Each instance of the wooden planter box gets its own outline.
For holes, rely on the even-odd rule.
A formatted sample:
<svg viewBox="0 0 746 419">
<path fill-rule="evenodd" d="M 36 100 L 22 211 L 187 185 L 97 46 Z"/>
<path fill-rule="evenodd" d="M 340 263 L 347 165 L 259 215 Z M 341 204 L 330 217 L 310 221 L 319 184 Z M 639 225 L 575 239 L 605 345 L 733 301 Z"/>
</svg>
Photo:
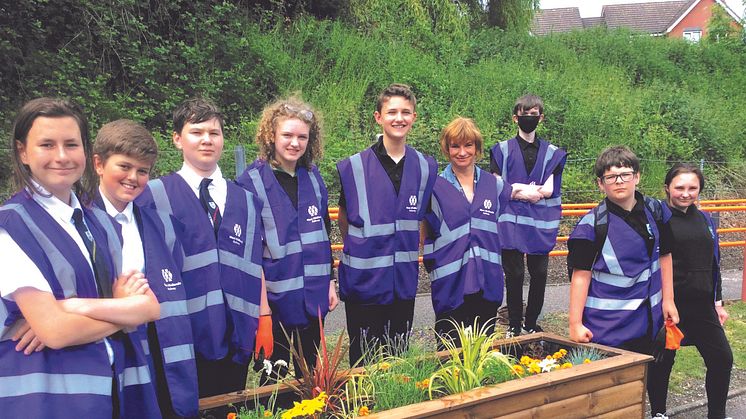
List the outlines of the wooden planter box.
<svg viewBox="0 0 746 419">
<path fill-rule="evenodd" d="M 570 368 L 531 376 L 411 405 L 370 415 L 371 418 L 484 418 L 504 417 L 509 418 L 584 418 L 589 417 L 612 418 L 642 418 L 645 412 L 645 393 L 646 365 L 652 357 L 605 346 L 590 344 L 610 355 L 605 359 Z M 213 416 L 217 419 L 225 418 L 225 406 L 230 403 L 240 406 L 247 402 L 252 405 L 254 400 L 264 400 L 275 390 L 275 386 L 266 386 L 252 390 L 207 398 L 200 400 L 200 410 L 207 409 L 205 417 Z M 561 347 L 568 349 L 579 345 L 564 338 L 549 333 L 538 333 L 509 340 L 501 340 L 496 343 L 504 352 L 518 347 L 536 343 L 557 349 Z M 292 392 L 286 385 L 279 385 L 280 398 L 289 397 Z"/>
</svg>

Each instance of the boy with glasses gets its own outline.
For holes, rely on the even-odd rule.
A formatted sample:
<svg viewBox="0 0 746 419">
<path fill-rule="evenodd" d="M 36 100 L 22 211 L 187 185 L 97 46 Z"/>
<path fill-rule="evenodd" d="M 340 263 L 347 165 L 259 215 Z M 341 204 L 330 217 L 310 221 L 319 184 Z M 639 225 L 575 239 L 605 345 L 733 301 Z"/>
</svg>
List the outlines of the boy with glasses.
<svg viewBox="0 0 746 419">
<path fill-rule="evenodd" d="M 672 235 L 668 221 L 671 216 L 670 210 L 659 201 L 642 195 L 635 189 L 640 180 L 639 159 L 625 146 L 616 146 L 605 149 L 594 164 L 598 187 L 607 197 L 580 220 L 571 234 L 568 244 L 568 264 L 572 271 L 570 294 L 569 321 L 570 338 L 577 342 L 592 342 L 651 355 L 654 338 L 666 319 L 678 324 L 679 318 L 673 298 L 672 261 L 671 257 Z M 659 399 L 660 379 L 665 380 L 658 363 L 651 363 L 648 372 L 648 392 L 653 411 L 657 411 L 655 401 Z"/>
</svg>

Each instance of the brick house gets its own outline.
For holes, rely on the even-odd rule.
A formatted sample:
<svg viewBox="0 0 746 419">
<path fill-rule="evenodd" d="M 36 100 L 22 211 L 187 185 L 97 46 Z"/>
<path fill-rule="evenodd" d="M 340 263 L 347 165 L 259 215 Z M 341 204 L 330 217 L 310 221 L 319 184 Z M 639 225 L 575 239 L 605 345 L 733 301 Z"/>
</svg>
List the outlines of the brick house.
<svg viewBox="0 0 746 419">
<path fill-rule="evenodd" d="M 537 12 L 533 21 L 531 31 L 534 35 L 542 35 L 580 30 L 596 26 L 604 26 L 610 29 L 623 28 L 656 36 L 665 36 L 689 39 L 695 42 L 706 36 L 707 32 L 708 21 L 712 15 L 712 7 L 716 4 L 720 5 L 732 19 L 732 25 L 740 29 L 740 19 L 734 11 L 724 2 L 720 0 L 682 0 L 672 1 L 624 4 L 604 5 L 600 17 L 581 18 L 578 7 L 551 9 L 544 9 Z"/>
</svg>

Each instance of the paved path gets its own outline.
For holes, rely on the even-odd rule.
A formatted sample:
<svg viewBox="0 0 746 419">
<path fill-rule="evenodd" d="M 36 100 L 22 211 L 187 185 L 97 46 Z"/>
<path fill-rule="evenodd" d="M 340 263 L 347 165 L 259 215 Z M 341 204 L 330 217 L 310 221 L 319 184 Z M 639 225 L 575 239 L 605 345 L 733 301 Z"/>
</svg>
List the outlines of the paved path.
<svg viewBox="0 0 746 419">
<path fill-rule="evenodd" d="M 547 286 L 543 313 L 566 312 L 569 305 L 569 284 L 551 284 Z M 434 326 L 435 318 L 431 302 L 431 298 L 429 294 L 419 294 L 416 299 L 415 306 L 414 325 L 415 329 L 420 329 Z M 733 300 L 740 299 L 741 294 L 742 276 L 742 270 L 728 270 L 722 272 L 723 276 L 723 291 L 724 299 L 729 300 Z M 325 323 L 326 331 L 333 333 L 342 329 L 345 325 L 344 303 L 342 302 L 337 309 L 328 315 Z M 528 292 L 528 288 L 524 286 L 524 300 Z"/>
</svg>

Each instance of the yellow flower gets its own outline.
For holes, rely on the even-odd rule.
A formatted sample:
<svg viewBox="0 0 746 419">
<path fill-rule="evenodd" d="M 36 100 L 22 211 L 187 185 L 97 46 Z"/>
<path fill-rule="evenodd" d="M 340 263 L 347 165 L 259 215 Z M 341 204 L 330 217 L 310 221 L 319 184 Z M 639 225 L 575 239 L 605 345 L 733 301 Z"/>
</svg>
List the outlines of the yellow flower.
<svg viewBox="0 0 746 419">
<path fill-rule="evenodd" d="M 367 406 L 363 406 L 359 409 L 358 416 L 368 416 L 370 413 L 369 409 Z"/>
<path fill-rule="evenodd" d="M 539 363 L 534 361 L 529 365 L 529 369 L 528 367 L 530 373 L 537 374 L 541 373 L 542 370 L 540 365 L 539 364 Z"/>
<path fill-rule="evenodd" d="M 586 364 L 591 363 L 591 360 L 587 358 L 585 359 L 584 359 L 583 363 Z"/>
<path fill-rule="evenodd" d="M 265 410 L 263 416 L 266 417 L 272 417 L 273 415 L 271 411 L 267 410 Z"/>
<path fill-rule="evenodd" d="M 429 379 L 426 378 L 421 381 L 415 383 L 416 388 L 423 390 L 429 388 Z"/>
<path fill-rule="evenodd" d="M 524 368 L 520 365 L 515 365 L 512 367 L 514 373 L 519 376 L 523 376 L 525 373 L 525 372 Z"/>
<path fill-rule="evenodd" d="M 291 419 L 301 417 L 310 416 L 322 412 L 326 404 L 327 396 L 325 392 L 321 392 L 316 398 L 308 400 L 303 400 L 299 403 L 295 401 L 293 408 L 284 412 L 281 417 L 283 419 Z"/>
<path fill-rule="evenodd" d="M 548 360 L 556 359 L 551 355 L 547 355 L 545 359 Z"/>
<path fill-rule="evenodd" d="M 528 366 L 534 361 L 533 359 L 525 355 L 520 358 L 520 364 L 525 365 L 523 366 Z"/>
<path fill-rule="evenodd" d="M 389 369 L 390 369 L 391 365 L 390 363 L 386 362 L 381 362 L 379 365 L 380 370 L 385 371 Z"/>
<path fill-rule="evenodd" d="M 563 355 L 560 351 L 556 352 L 552 355 L 552 358 L 556 360 L 562 358 L 563 356 Z"/>
<path fill-rule="evenodd" d="M 560 368 L 563 369 L 567 369 L 572 367 L 572 364 L 570 362 L 566 362 L 562 364 Z"/>
<path fill-rule="evenodd" d="M 459 377 L 459 373 L 460 375 L 459 369 L 454 367 L 454 369 L 453 374 L 454 378 L 458 379 Z"/>
<path fill-rule="evenodd" d="M 561 356 L 563 356 L 567 355 L 568 351 L 565 349 L 563 348 L 558 351 L 563 355 Z"/>
</svg>

